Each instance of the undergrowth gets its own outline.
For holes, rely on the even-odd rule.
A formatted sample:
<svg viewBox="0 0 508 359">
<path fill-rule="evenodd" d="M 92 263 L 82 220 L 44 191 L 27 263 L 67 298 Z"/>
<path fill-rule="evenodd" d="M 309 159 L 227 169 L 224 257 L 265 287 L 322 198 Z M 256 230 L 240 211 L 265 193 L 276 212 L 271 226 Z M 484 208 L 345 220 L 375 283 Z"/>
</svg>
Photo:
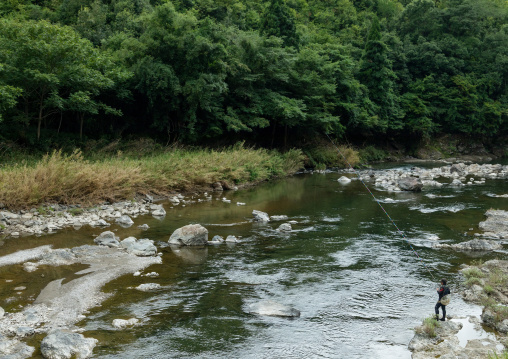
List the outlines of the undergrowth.
<svg viewBox="0 0 508 359">
<path fill-rule="evenodd" d="M 103 154 L 96 159 L 85 159 L 81 151 L 77 150 L 68 155 L 58 151 L 46 155 L 40 160 L 0 166 L 0 201 L 9 208 L 25 208 L 31 206 L 39 206 L 43 212 L 49 210 L 39 205 L 44 203 L 79 204 L 89 205 L 106 201 L 115 201 L 131 198 L 138 193 L 150 193 L 165 194 L 173 190 L 186 190 L 201 186 L 207 186 L 217 181 L 224 181 L 237 184 L 264 180 L 290 174 L 302 167 L 304 157 L 300 150 L 291 150 L 284 153 L 262 149 L 247 148 L 240 144 L 220 150 L 173 148 L 139 157 L 131 152 L 125 154 L 119 150 L 113 155 Z"/>
<path fill-rule="evenodd" d="M 419 327 L 417 327 L 416 331 L 417 333 L 427 335 L 427 336 L 432 338 L 436 337 L 436 330 L 440 325 L 440 324 L 436 319 L 434 315 L 428 317 L 423 320 L 423 324 Z"/>
</svg>

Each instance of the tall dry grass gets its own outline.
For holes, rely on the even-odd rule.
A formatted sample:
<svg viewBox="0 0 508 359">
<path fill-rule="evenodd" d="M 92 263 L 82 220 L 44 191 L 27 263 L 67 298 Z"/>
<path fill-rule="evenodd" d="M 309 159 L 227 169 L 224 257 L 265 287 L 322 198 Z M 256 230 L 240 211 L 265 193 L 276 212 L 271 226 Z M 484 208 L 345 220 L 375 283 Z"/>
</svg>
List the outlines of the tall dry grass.
<svg viewBox="0 0 508 359">
<path fill-rule="evenodd" d="M 120 154 L 112 157 L 92 161 L 84 159 L 80 151 L 76 151 L 69 155 L 56 151 L 34 164 L 20 164 L 7 166 L 0 169 L 0 201 L 10 208 L 24 208 L 46 203 L 79 204 L 89 205 L 99 203 L 106 200 L 111 201 L 133 198 L 136 193 L 155 193 L 164 194 L 176 189 L 187 190 L 197 186 L 206 186 L 217 181 L 226 181 L 232 184 L 259 181 L 292 173 L 302 166 L 303 156 L 299 150 L 293 150 L 283 154 L 273 151 L 245 148 L 241 144 L 224 150 L 193 150 L 177 149 L 141 158 L 136 158 Z"/>
</svg>

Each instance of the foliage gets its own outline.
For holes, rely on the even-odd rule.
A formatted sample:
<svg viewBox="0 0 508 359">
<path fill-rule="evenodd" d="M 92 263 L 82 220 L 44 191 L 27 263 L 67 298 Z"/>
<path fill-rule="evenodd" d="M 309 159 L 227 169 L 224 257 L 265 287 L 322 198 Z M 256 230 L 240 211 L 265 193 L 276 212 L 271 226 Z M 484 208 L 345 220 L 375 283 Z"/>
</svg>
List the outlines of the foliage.
<svg viewBox="0 0 508 359">
<path fill-rule="evenodd" d="M 232 144 L 241 139 L 268 147 L 290 147 L 325 132 L 340 138 L 346 136 L 361 140 L 379 136 L 425 142 L 440 132 L 494 138 L 508 133 L 508 3 L 496 0 L 335 0 L 323 1 L 271 0 L 264 2 L 249 0 L 188 1 L 134 0 L 54 0 L 50 1 L 10 0 L 0 5 L 0 136 L 40 150 L 49 150 L 64 142 L 82 146 L 88 139 L 98 140 L 131 137 L 151 137 L 160 143 L 211 144 Z"/>
</svg>

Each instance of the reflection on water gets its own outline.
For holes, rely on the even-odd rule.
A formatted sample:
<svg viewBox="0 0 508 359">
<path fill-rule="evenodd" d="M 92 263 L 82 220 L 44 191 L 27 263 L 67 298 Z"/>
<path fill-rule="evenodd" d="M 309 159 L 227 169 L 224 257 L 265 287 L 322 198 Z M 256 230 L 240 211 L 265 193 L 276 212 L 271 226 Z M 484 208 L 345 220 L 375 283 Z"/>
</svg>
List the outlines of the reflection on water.
<svg viewBox="0 0 508 359">
<path fill-rule="evenodd" d="M 157 278 L 124 276 L 107 285 L 104 290 L 115 294 L 80 323 L 86 330 L 84 334 L 100 340 L 94 352 L 97 358 L 343 358 L 411 358 L 406 346 L 413 335 L 412 329 L 432 312 L 437 298 L 435 281 L 446 276 L 453 291 L 459 291 L 461 279 L 457 272 L 460 264 L 472 261 L 467 255 L 431 247 L 436 241 L 457 242 L 470 239 L 488 208 L 508 209 L 506 200 L 481 193 L 503 193 L 501 182 L 489 181 L 483 186 L 432 189 L 419 193 L 390 193 L 374 191 L 401 230 L 405 233 L 433 274 L 432 278 L 359 182 L 354 181 L 344 187 L 338 184 L 339 174 L 299 176 L 236 192 L 225 192 L 207 201 L 181 208 L 165 204 L 167 215 L 162 221 L 147 217 L 136 218 L 134 226 L 128 229 L 111 226 L 122 239 L 131 235 L 165 242 L 176 228 L 191 223 L 201 223 L 208 227 L 210 238 L 215 235 L 241 237 L 242 243 L 234 245 L 223 244 L 206 248 L 160 248 L 164 263 L 145 269 L 146 273 L 154 271 L 160 274 Z M 94 242 L 92 235 L 100 233 L 100 228 L 76 231 L 71 230 L 35 239 L 18 239 L 18 244 L 6 243 L 9 253 L 18 248 L 53 243 L 62 247 Z M 300 318 L 292 320 L 251 315 L 245 310 L 249 305 L 265 298 L 293 306 L 302 312 Z M 273 215 L 286 215 L 297 222 L 289 235 L 275 230 L 283 222 L 253 223 L 249 221 L 253 208 Z M 466 304 L 456 295 L 448 313 L 462 316 L 477 314 L 478 307 Z M 110 325 L 113 319 L 141 318 L 142 325 L 121 332 Z M 162 290 L 147 293 L 129 289 L 147 281 L 161 284 Z M 29 276 L 18 271 L 14 273 L 0 272 L 0 280 L 15 276 Z M 134 227 L 146 222 L 151 228 L 143 232 Z M 245 202 L 246 206 L 237 206 L 235 202 Z M 229 199 L 231 203 L 222 202 L 221 197 Z"/>
</svg>

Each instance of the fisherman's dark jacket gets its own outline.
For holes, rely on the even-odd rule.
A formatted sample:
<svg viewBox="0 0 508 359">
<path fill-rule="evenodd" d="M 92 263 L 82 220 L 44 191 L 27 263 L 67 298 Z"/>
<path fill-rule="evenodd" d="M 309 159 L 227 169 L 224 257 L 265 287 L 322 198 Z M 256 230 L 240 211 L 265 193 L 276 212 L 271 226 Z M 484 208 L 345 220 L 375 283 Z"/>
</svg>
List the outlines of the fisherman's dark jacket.
<svg viewBox="0 0 508 359">
<path fill-rule="evenodd" d="M 440 301 L 444 295 L 450 294 L 450 291 L 448 287 L 446 286 L 441 286 L 439 290 L 437 291 L 439 298 Z"/>
</svg>

